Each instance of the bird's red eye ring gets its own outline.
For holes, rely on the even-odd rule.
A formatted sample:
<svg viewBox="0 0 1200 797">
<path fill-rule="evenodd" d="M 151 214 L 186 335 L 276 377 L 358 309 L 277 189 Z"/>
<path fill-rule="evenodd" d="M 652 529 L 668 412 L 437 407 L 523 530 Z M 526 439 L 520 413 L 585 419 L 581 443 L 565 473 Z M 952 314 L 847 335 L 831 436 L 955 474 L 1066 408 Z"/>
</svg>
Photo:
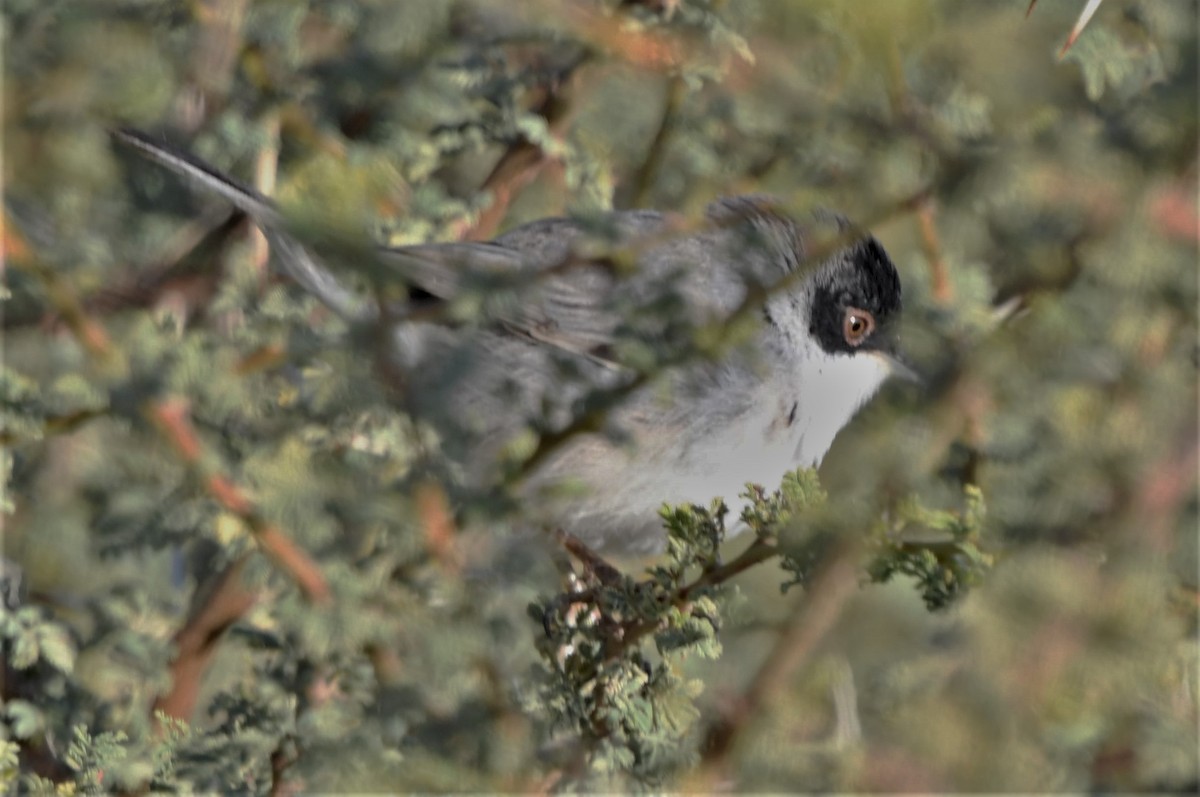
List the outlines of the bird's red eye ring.
<svg viewBox="0 0 1200 797">
<path fill-rule="evenodd" d="M 859 347 L 874 331 L 876 323 L 874 317 L 870 312 L 854 307 L 847 307 L 844 313 L 843 324 L 843 335 L 847 344 L 853 347 Z"/>
</svg>

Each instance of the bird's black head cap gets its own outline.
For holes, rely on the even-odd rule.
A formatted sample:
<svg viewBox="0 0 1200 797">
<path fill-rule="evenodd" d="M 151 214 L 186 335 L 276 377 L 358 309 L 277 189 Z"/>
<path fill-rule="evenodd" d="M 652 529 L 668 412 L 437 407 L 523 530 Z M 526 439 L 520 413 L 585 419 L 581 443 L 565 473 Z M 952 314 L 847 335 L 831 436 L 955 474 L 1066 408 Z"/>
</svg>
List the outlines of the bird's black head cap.
<svg viewBox="0 0 1200 797">
<path fill-rule="evenodd" d="M 897 270 L 886 252 L 876 239 L 869 236 L 834 256 L 813 277 L 809 322 L 809 331 L 825 351 L 832 353 L 850 353 L 873 350 L 895 354 L 897 344 L 896 327 L 901 308 L 901 286 Z M 847 339 L 847 318 L 855 309 L 870 314 L 873 330 L 856 345 Z"/>
</svg>

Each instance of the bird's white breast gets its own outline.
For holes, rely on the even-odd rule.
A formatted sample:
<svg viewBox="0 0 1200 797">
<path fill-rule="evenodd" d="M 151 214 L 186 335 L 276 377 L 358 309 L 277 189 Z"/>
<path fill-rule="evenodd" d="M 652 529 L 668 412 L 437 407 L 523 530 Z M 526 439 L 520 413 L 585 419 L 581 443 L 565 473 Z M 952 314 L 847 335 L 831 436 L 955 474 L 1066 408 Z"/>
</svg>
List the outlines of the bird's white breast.
<svg viewBox="0 0 1200 797">
<path fill-rule="evenodd" d="M 736 518 L 748 502 L 739 496 L 748 481 L 774 491 L 780 484 L 785 474 L 801 467 L 817 467 L 839 432 L 863 404 L 875 394 L 890 372 L 886 360 L 870 353 L 830 355 L 820 352 L 798 362 L 798 374 L 781 374 L 766 385 L 761 399 L 747 415 L 713 433 L 696 449 L 689 465 L 678 473 L 674 491 L 682 500 L 703 505 L 715 497 L 723 497 Z M 794 402 L 797 411 L 789 424 L 788 420 Z"/>
<path fill-rule="evenodd" d="M 743 528 L 736 521 L 748 501 L 739 496 L 750 482 L 770 490 L 778 489 L 786 472 L 818 465 L 839 431 L 888 376 L 887 361 L 870 354 L 830 355 L 818 350 L 809 356 L 794 359 L 790 367 L 773 371 L 773 376 L 752 386 L 744 409 L 734 417 L 708 418 L 693 414 L 682 425 L 643 435 L 636 445 L 615 445 L 599 436 L 588 436 L 556 455 L 549 471 L 567 474 L 587 485 L 582 494 L 561 507 L 552 522 L 597 548 L 650 553 L 661 550 L 664 540 L 657 512 L 663 503 L 708 505 L 714 498 L 722 498 L 731 512 L 727 527 L 732 534 Z"/>
</svg>

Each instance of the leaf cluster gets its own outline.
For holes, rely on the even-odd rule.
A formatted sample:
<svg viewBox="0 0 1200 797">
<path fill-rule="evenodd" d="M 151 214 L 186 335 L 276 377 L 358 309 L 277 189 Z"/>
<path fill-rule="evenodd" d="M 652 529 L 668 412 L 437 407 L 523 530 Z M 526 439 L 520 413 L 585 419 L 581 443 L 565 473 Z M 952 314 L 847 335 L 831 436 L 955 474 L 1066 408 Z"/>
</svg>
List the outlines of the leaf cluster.
<svg viewBox="0 0 1200 797">
<path fill-rule="evenodd" d="M 579 2 L 263 0 L 182 5 L 111 0 L 9 0 L 4 15 L 5 276 L 0 397 L 4 615 L 0 775 L 6 788 L 42 792 L 513 791 L 594 788 L 880 791 L 1169 791 L 1196 783 L 1196 335 L 1196 10 L 1190 0 L 1106 0 L 1063 62 L 1054 60 L 1078 4 L 998 4 L 984 0 Z M 721 505 L 664 509 L 667 554 L 654 562 L 594 568 L 554 598 L 548 543 L 528 527 L 536 511 L 505 492 L 464 507 L 434 455 L 447 444 L 404 403 L 404 387 L 380 368 L 380 336 L 343 322 L 270 269 L 259 238 L 228 211 L 111 145 L 110 127 L 148 127 L 276 196 L 299 237 L 323 244 L 333 267 L 366 296 L 395 298 L 363 254 L 374 244 L 486 238 L 530 219 L 652 206 L 695 220 L 716 195 L 772 193 L 788 208 L 833 207 L 871 228 L 896 261 L 905 286 L 903 344 L 927 388 L 889 387 L 841 434 L 820 469 L 752 490 L 745 515 L 729 520 Z M 668 302 L 628 323 L 626 358 L 644 379 L 683 357 L 720 355 L 744 328 L 696 329 Z M 507 295 L 489 283 L 452 310 L 456 325 L 480 324 Z M 550 451 L 552 422 L 530 416 L 516 461 Z M 614 395 L 584 397 L 575 433 L 598 433 Z M 843 564 L 854 590 L 829 574 Z"/>
</svg>

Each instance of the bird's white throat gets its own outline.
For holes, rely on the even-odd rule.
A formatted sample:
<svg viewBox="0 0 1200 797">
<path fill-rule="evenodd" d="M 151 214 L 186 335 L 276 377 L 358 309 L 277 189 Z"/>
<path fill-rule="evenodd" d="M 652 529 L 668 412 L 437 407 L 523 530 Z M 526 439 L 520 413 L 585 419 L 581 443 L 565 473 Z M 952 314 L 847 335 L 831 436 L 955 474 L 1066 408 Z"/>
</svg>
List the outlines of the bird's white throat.
<svg viewBox="0 0 1200 797">
<path fill-rule="evenodd" d="M 694 459 L 695 467 L 666 478 L 676 484 L 662 484 L 680 500 L 705 505 L 714 497 L 723 497 L 735 519 L 748 502 L 739 496 L 749 481 L 770 491 L 778 488 L 785 474 L 801 467 L 817 467 L 840 430 L 877 391 L 890 374 L 890 366 L 883 356 L 865 352 L 852 355 L 817 352 L 799 362 L 799 373 L 780 374 L 749 416 L 714 432 Z"/>
</svg>

